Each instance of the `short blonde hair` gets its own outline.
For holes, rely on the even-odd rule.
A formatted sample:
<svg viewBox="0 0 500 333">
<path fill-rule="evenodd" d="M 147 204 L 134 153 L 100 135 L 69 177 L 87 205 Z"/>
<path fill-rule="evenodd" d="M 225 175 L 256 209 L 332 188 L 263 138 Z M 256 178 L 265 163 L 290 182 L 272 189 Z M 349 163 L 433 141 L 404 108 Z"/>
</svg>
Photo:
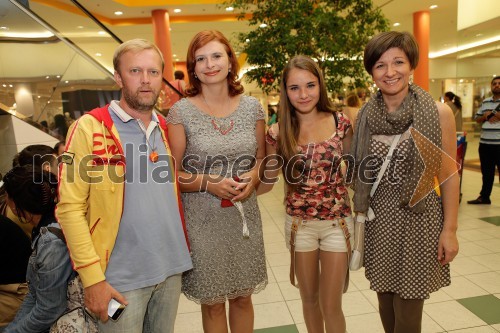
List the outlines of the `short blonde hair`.
<svg viewBox="0 0 500 333">
<path fill-rule="evenodd" d="M 146 50 L 153 50 L 157 52 L 160 57 L 162 65 L 162 72 L 164 68 L 164 59 L 162 54 L 159 48 L 153 43 L 145 39 L 132 39 L 121 44 L 115 51 L 113 58 L 113 66 L 115 71 L 119 72 L 119 68 L 121 56 L 125 53 L 130 51 L 135 52 Z"/>
</svg>

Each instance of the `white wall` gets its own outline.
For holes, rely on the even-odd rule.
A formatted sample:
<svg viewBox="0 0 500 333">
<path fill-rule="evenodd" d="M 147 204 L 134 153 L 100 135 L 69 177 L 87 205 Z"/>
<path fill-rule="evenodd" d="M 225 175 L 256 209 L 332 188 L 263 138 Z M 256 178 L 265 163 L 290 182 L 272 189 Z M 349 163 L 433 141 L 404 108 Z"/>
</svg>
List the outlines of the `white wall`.
<svg viewBox="0 0 500 333">
<path fill-rule="evenodd" d="M 12 160 L 15 154 L 23 149 L 27 146 L 33 144 L 44 144 L 52 147 L 59 141 L 48 134 L 13 116 L 9 115 L 2 115 L 0 118 L 0 171 L 4 175 L 12 166 Z"/>
<path fill-rule="evenodd" d="M 461 30 L 489 20 L 498 17 L 499 13 L 499 4 L 498 0 L 458 0 L 458 7 L 457 30 Z"/>
</svg>

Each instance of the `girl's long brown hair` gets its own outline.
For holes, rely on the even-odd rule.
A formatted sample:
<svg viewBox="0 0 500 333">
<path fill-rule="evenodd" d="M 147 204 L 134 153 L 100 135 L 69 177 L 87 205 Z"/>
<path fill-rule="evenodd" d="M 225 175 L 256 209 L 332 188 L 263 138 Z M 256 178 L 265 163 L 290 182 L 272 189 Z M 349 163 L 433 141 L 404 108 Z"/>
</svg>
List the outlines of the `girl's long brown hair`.
<svg viewBox="0 0 500 333">
<path fill-rule="evenodd" d="M 320 93 L 320 97 L 317 106 L 317 111 L 322 112 L 334 113 L 335 109 L 328 96 L 323 76 L 321 70 L 314 60 L 304 55 L 298 55 L 290 59 L 284 69 L 281 77 L 280 90 L 280 102 L 278 114 L 279 124 L 279 132 L 277 148 L 277 152 L 284 160 L 282 171 L 286 182 L 290 189 L 294 189 L 297 184 L 297 178 L 299 171 L 296 164 L 293 168 L 288 165 L 294 165 L 295 159 L 297 155 L 297 144 L 300 131 L 299 121 L 297 117 L 295 109 L 288 99 L 287 90 L 287 83 L 289 72 L 295 68 L 308 71 L 318 78 Z"/>
</svg>

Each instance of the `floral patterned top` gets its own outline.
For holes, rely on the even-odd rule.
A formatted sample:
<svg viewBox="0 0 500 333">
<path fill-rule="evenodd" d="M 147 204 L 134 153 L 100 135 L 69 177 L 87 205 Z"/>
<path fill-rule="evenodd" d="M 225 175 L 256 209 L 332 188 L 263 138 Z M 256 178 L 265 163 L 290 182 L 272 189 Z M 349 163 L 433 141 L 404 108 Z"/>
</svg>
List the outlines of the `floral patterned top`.
<svg viewBox="0 0 500 333">
<path fill-rule="evenodd" d="M 337 128 L 335 133 L 328 139 L 322 142 L 297 146 L 297 151 L 302 165 L 301 169 L 300 182 L 294 191 L 287 191 L 286 200 L 286 214 L 306 220 L 329 220 L 351 216 L 350 199 L 343 179 L 343 164 L 339 162 L 343 154 L 343 145 L 342 141 L 346 132 L 351 126 L 350 122 L 341 112 L 337 112 Z M 266 142 L 276 147 L 279 130 L 277 122 L 269 128 L 266 137 Z"/>
</svg>

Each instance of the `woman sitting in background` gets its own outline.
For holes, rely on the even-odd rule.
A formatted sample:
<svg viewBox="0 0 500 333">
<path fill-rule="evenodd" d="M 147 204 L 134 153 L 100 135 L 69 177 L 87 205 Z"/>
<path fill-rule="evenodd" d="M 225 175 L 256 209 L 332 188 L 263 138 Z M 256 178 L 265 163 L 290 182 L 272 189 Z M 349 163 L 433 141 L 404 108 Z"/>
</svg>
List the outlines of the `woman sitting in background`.
<svg viewBox="0 0 500 333">
<path fill-rule="evenodd" d="M 39 170 L 31 165 L 15 167 L 5 175 L 3 187 L 7 194 L 6 203 L 22 222 L 33 224 L 32 241 L 31 246 L 33 251 L 29 259 L 26 276 L 28 283 L 29 291 L 15 318 L 5 329 L 4 333 L 24 333 L 47 332 L 50 327 L 65 310 L 67 305 L 67 298 L 66 300 L 68 281 L 74 276 L 65 242 L 55 235 L 53 230 L 59 230 L 59 226 L 54 216 L 54 211 L 57 195 L 57 184 L 48 181 L 52 178 L 48 172 Z"/>
</svg>

